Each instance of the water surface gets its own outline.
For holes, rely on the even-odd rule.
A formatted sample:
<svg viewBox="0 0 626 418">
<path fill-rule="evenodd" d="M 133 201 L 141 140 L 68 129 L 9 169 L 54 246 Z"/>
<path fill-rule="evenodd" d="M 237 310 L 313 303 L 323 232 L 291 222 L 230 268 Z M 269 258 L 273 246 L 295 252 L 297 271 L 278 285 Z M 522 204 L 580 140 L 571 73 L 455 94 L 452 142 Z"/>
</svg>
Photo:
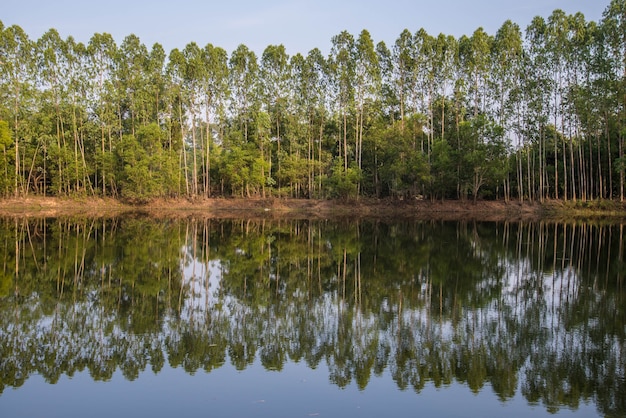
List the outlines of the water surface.
<svg viewBox="0 0 626 418">
<path fill-rule="evenodd" d="M 626 302 L 623 225 L 535 223 L 427 222 L 264 220 L 155 219 L 126 217 L 107 219 L 29 219 L 0 221 L 0 415 L 5 416 L 169 416 L 332 416 L 379 417 L 387 413 L 396 416 L 626 416 Z"/>
</svg>

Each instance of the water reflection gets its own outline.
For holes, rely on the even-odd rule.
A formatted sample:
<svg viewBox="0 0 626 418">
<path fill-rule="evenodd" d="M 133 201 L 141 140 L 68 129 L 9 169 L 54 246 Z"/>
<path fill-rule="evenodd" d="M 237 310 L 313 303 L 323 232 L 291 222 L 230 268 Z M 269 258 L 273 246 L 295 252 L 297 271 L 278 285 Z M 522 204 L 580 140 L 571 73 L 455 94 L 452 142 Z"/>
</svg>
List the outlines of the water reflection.
<svg viewBox="0 0 626 418">
<path fill-rule="evenodd" d="M 503 402 L 520 391 L 530 404 L 543 404 L 550 412 L 592 401 L 605 416 L 626 416 L 626 300 L 623 225 L 519 223 L 410 222 L 390 224 L 379 222 L 271 221 L 161 220 L 117 218 L 113 219 L 3 220 L 0 224 L 0 388 L 19 387 L 35 372 L 54 384 L 62 376 L 88 370 L 94 380 L 109 380 L 118 369 L 131 381 L 147 368 L 159 373 L 166 363 L 192 373 L 212 370 L 229 362 L 242 371 L 258 358 L 267 370 L 281 370 L 287 362 L 303 362 L 313 369 L 324 361 L 330 369 L 330 380 L 342 388 L 352 382 L 365 389 L 373 375 L 388 371 L 398 388 L 420 392 L 428 383 L 439 387 L 459 382 L 475 393 L 489 385 Z"/>
</svg>

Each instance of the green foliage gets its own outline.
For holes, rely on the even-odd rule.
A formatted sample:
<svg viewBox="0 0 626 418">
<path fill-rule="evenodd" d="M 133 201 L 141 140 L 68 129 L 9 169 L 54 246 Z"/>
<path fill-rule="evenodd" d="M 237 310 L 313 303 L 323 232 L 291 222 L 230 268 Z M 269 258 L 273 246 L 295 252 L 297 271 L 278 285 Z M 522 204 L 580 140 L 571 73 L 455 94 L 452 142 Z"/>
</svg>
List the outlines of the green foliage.
<svg viewBox="0 0 626 418">
<path fill-rule="evenodd" d="M 13 143 L 12 136 L 11 138 L 11 133 L 8 122 L 4 121 L 5 120 L 0 120 L 0 148 L 1 146 L 4 153 Z"/>
<path fill-rule="evenodd" d="M 342 160 L 335 159 L 331 171 L 331 175 L 327 178 L 325 182 L 329 197 L 336 198 L 347 199 L 356 197 L 358 193 L 358 184 L 361 178 L 361 174 L 358 167 L 351 166 L 346 170 L 344 169 Z"/>
<path fill-rule="evenodd" d="M 414 33 L 404 29 L 390 49 L 364 29 L 356 36 L 344 30 L 332 38 L 328 57 L 315 47 L 306 55 L 289 55 L 283 45 L 268 45 L 260 58 L 242 43 L 230 54 L 211 43 L 203 47 L 192 42 L 167 54 L 158 42 L 149 50 L 136 35 L 127 35 L 118 46 L 109 34 L 94 34 L 86 45 L 50 29 L 34 42 L 17 25 L 0 28 L 0 194 L 109 195 L 140 199 L 163 196 L 270 195 L 301 197 L 346 197 L 365 196 L 411 198 L 426 195 L 432 198 L 512 198 L 516 192 L 519 199 L 625 199 L 626 176 L 624 172 L 625 129 L 624 105 L 624 1 L 612 0 L 599 22 L 587 22 L 581 14 L 568 15 L 557 9 L 546 19 L 537 16 L 524 30 L 507 20 L 493 36 L 479 28 L 469 36 L 430 35 L 423 28 Z"/>
</svg>

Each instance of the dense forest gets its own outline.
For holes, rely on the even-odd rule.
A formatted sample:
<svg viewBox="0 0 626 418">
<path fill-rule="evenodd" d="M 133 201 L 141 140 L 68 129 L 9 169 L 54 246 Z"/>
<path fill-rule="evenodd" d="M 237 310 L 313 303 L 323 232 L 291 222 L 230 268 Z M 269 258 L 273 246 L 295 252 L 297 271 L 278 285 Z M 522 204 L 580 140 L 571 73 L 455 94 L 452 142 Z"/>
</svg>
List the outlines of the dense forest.
<svg viewBox="0 0 626 418">
<path fill-rule="evenodd" d="M 626 0 L 611 0 L 599 22 L 587 21 L 582 14 L 569 15 L 557 9 L 546 19 L 536 16 L 524 30 L 507 20 L 493 36 L 479 27 L 471 36 L 430 35 L 424 30 L 401 32 L 393 46 L 374 41 L 366 29 L 356 36 L 345 31 L 332 38 L 327 57 L 318 49 L 290 56 L 282 45 L 268 45 L 260 57 L 243 44 L 229 54 L 219 46 L 190 44 L 167 53 L 159 43 L 148 49 L 137 36 L 130 34 L 118 45 L 109 33 L 95 33 L 86 45 L 51 29 L 34 41 L 17 25 L 0 28 L 0 196 L 109 196 L 121 198 L 244 196 L 318 198 L 375 197 L 447 199 L 565 200 L 624 199 L 626 116 Z"/>
</svg>

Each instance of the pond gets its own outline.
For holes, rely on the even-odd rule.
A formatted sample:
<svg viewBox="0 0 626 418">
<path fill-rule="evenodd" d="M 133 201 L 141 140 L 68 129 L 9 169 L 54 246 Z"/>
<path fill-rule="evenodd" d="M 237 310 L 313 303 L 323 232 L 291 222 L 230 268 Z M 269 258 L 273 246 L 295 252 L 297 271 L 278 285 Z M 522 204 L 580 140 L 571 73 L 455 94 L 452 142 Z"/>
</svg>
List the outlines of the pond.
<svg viewBox="0 0 626 418">
<path fill-rule="evenodd" d="M 159 219 L 131 216 L 93 219 L 0 219 L 0 415 L 4 417 L 144 416 L 303 417 L 457 416 L 506 417 L 543 416 L 626 417 L 626 307 L 624 225 L 596 223 L 338 220 L 273 220 Z"/>
</svg>

